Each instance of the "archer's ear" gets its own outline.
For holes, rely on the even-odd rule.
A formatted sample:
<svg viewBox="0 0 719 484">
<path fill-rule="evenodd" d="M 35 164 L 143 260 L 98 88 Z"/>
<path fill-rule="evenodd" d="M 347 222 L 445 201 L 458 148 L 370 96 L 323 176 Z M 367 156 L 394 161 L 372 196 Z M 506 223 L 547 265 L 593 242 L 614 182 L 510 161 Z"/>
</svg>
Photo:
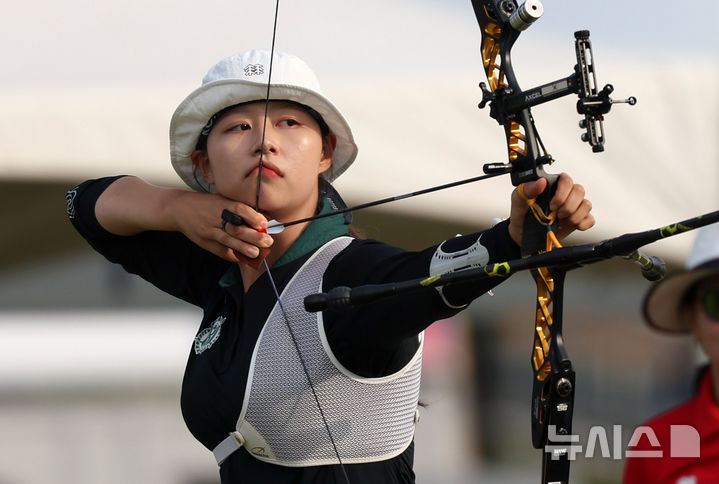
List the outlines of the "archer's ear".
<svg viewBox="0 0 719 484">
<path fill-rule="evenodd" d="M 337 139 L 335 133 L 330 133 L 323 137 L 322 150 L 322 157 L 320 161 L 319 173 L 322 173 L 330 169 L 335 148 L 337 143 Z"/>
<path fill-rule="evenodd" d="M 206 151 L 202 150 L 194 150 L 190 156 L 193 163 L 202 173 L 204 177 L 209 184 L 214 184 L 214 179 L 212 173 L 211 167 L 209 162 L 209 158 Z"/>
</svg>

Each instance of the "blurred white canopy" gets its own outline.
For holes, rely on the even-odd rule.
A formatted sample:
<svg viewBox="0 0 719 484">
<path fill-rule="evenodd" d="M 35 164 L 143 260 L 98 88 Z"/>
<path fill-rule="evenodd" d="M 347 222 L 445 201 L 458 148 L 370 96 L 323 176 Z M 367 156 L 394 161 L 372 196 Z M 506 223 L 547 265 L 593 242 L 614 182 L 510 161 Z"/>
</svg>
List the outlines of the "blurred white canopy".
<svg viewBox="0 0 719 484">
<path fill-rule="evenodd" d="M 224 56 L 251 48 L 270 46 L 274 1 L 198 2 L 133 1 L 116 4 L 83 0 L 57 3 L 46 1 L 8 5 L 0 22 L 0 43 L 6 50 L 0 72 L 0 178 L 22 180 L 51 179 L 74 180 L 119 173 L 133 173 L 160 184 L 180 184 L 169 163 L 167 130 L 174 107 L 196 86 L 208 67 Z M 670 32 L 673 18 L 608 1 L 602 10 L 623 9 L 624 16 L 588 15 L 582 11 L 592 3 L 545 0 L 545 16 L 520 37 L 514 51 L 515 69 L 524 89 L 570 75 L 574 64 L 573 30 L 591 29 L 599 84 L 613 83 L 615 98 L 637 96 L 637 106 L 618 105 L 606 116 L 606 152 L 595 155 L 580 138 L 573 98 L 568 97 L 533 109 L 541 139 L 558 162 L 546 171 L 566 171 L 586 187 L 599 223 L 596 228 L 576 240 L 597 240 L 629 231 L 641 231 L 719 209 L 719 162 L 714 142 L 719 125 L 718 66 L 712 47 L 688 50 L 676 45 L 662 57 L 668 44 L 649 46 L 659 31 Z M 361 151 L 356 162 L 335 184 L 348 201 L 364 202 L 477 175 L 485 162 L 506 161 L 503 129 L 475 106 L 481 96 L 477 84 L 483 79 L 478 52 L 479 31 L 469 2 L 422 2 L 369 0 L 363 3 L 307 0 L 280 5 L 277 48 L 303 57 L 318 73 L 325 92 L 348 118 Z M 394 204 L 393 209 L 482 224 L 508 214 L 509 179 L 505 177 Z M 692 237 L 683 236 L 656 244 L 650 251 L 683 262 Z M 633 21 L 631 15 L 642 13 L 642 22 Z"/>
</svg>

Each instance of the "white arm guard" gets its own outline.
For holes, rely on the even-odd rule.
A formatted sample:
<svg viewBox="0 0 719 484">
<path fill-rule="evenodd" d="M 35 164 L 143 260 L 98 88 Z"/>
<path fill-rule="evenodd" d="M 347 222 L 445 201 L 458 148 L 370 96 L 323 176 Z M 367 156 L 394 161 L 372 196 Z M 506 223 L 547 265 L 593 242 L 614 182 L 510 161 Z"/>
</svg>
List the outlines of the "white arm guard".
<svg viewBox="0 0 719 484">
<path fill-rule="evenodd" d="M 482 266 L 486 265 L 489 260 L 489 254 L 486 248 L 480 243 L 481 235 L 472 245 L 457 248 L 453 251 L 444 251 L 445 245 L 451 245 L 452 240 L 446 241 L 439 245 L 432 257 L 430 264 L 430 275 L 444 274 L 470 268 Z M 449 308 L 459 309 L 467 306 L 467 304 L 457 306 L 448 302 L 443 293 L 443 287 L 436 287 L 445 303 Z"/>
</svg>

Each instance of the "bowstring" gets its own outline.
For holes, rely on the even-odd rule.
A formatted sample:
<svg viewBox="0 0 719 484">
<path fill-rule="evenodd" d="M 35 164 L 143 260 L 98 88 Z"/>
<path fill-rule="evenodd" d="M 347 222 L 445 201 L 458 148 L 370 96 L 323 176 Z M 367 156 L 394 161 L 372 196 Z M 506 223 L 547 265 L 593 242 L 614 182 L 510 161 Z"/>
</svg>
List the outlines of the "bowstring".
<svg viewBox="0 0 719 484">
<path fill-rule="evenodd" d="M 293 329 L 290 323 L 285 309 L 266 260 L 265 258 L 263 262 L 276 298 L 279 307 L 298 355 L 300 362 L 308 382 L 319 412 L 340 467 L 345 480 L 349 484 L 351 484 L 343 463 L 340 457 L 339 452 L 332 434 L 324 412 L 320 404 L 319 398 L 314 385 L 310 376 L 309 370 L 300 349 Z"/>
<path fill-rule="evenodd" d="M 256 190 L 255 206 L 255 210 L 259 212 L 259 205 L 261 186 L 263 167 L 263 157 L 265 149 L 265 140 L 269 106 L 270 100 L 270 94 L 272 73 L 275 47 L 279 6 L 279 0 L 276 0 L 275 10 L 273 24 L 273 28 L 270 55 L 270 59 L 266 92 L 265 99 L 263 126 L 261 141 L 261 150 L 258 165 L 258 174 Z"/>
<path fill-rule="evenodd" d="M 270 269 L 266 257 L 263 261 L 264 267 L 267 274 L 279 308 L 302 367 L 310 388 L 336 457 L 346 483 L 351 484 L 334 439 L 314 385 L 307 365 L 301 351 L 296 337 Z M 268 117 L 273 62 L 274 56 L 277 27 L 279 7 L 279 0 L 276 0 L 268 77 L 265 101 L 264 120 L 261 141 L 261 149 L 260 158 L 258 164 L 258 175 L 255 204 L 255 211 L 259 211 L 259 204 L 261 187 L 263 164 L 263 157 L 265 149 L 265 139 Z"/>
</svg>

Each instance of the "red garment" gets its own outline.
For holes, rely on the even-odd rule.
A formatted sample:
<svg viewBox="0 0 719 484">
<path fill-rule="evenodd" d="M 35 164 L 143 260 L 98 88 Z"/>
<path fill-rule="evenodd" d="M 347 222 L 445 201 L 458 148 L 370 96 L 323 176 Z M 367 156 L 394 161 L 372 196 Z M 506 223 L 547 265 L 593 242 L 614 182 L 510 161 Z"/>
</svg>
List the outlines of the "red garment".
<svg viewBox="0 0 719 484">
<path fill-rule="evenodd" d="M 627 449 L 627 456 L 624 472 L 624 484 L 719 484 L 719 407 L 714 398 L 711 371 L 707 371 L 702 380 L 697 395 L 685 403 L 648 421 L 644 426 L 648 427 L 636 444 L 631 441 Z M 662 453 L 661 457 L 636 456 L 636 451 L 645 452 Z M 656 438 L 652 446 L 650 427 Z M 636 436 L 643 427 L 639 427 L 635 432 Z"/>
</svg>

